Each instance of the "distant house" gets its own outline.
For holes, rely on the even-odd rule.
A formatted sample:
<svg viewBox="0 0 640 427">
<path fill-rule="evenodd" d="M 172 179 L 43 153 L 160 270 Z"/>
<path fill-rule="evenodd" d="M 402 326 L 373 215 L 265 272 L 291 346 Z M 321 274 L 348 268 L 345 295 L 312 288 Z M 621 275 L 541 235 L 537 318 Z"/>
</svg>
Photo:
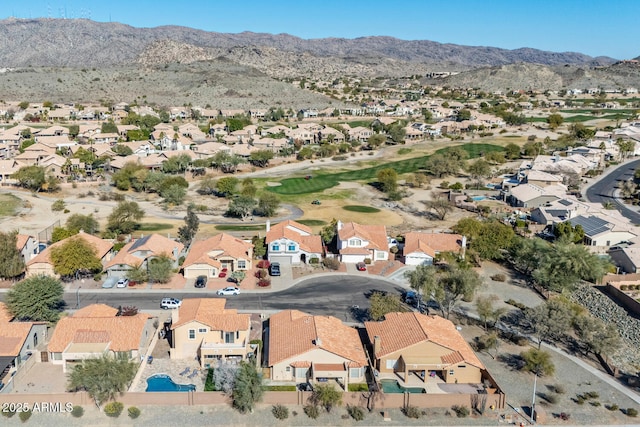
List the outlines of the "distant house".
<svg viewBox="0 0 640 427">
<path fill-rule="evenodd" d="M 109 277 L 125 277 L 128 271 L 137 268 L 147 268 L 149 262 L 158 257 L 162 256 L 166 256 L 172 260 L 174 268 L 178 266 L 178 261 L 184 250 L 184 245 L 181 243 L 158 234 L 153 234 L 134 240 L 127 244 L 106 264 L 105 269 Z"/>
<path fill-rule="evenodd" d="M 51 260 L 51 253 L 52 249 L 61 246 L 70 241 L 75 241 L 75 239 L 82 239 L 95 249 L 95 255 L 102 262 L 103 266 L 108 262 L 114 243 L 81 231 L 76 235 L 72 236 L 57 242 L 48 247 L 27 262 L 26 267 L 26 276 L 29 277 L 42 274 L 56 277 L 57 275 L 54 270 L 54 266 Z"/>
<path fill-rule="evenodd" d="M 336 226 L 337 230 L 338 248 L 342 262 L 351 263 L 357 263 L 369 258 L 372 262 L 379 261 L 384 261 L 389 259 L 389 254 L 388 239 L 385 225 L 363 225 L 351 222 L 345 223 L 338 221 Z"/>
<path fill-rule="evenodd" d="M 22 259 L 25 264 L 33 258 L 39 251 L 38 242 L 34 236 L 22 234 L 17 234 L 17 240 L 16 245 L 21 254 Z"/>
<path fill-rule="evenodd" d="M 240 314 L 234 309 L 225 309 L 226 299 L 210 298 L 196 298 L 192 299 L 184 299 L 180 308 L 172 311 L 172 318 L 170 342 L 171 346 L 170 353 L 171 359 L 197 359 L 203 368 L 215 367 L 222 362 L 230 362 L 234 363 L 258 356 L 258 344 L 250 344 L 250 335 L 251 323 L 249 314 Z"/>
<path fill-rule="evenodd" d="M 409 375 L 415 374 L 425 382 L 432 373 L 446 383 L 481 383 L 482 372 L 485 367 L 451 321 L 438 316 L 429 316 L 414 312 L 386 314 L 384 321 L 374 322 L 364 322 L 375 369 L 381 378 L 395 378 L 399 376 L 404 381 L 408 380 Z"/>
<path fill-rule="evenodd" d="M 404 256 L 406 265 L 431 265 L 437 255 L 444 252 L 448 252 L 464 256 L 466 245 L 466 238 L 458 234 L 434 233 L 426 233 L 410 232 L 405 235 Z"/>
<path fill-rule="evenodd" d="M 139 360 L 140 355 L 144 353 L 155 333 L 155 329 L 151 317 L 147 314 L 139 313 L 134 316 L 118 316 L 118 309 L 102 304 L 93 304 L 59 320 L 48 345 L 49 361 L 54 364 L 62 364 L 64 372 L 83 359 L 94 358 L 107 354 L 113 357 L 123 356 L 131 360 Z"/>
<path fill-rule="evenodd" d="M 592 246 L 614 246 L 620 243 L 629 241 L 638 235 L 633 232 L 632 225 L 628 223 L 620 223 L 611 217 L 607 217 L 602 214 L 593 215 L 580 215 L 570 219 L 568 221 L 574 227 L 580 225 L 584 231 L 585 235 L 584 240 L 585 245 Z"/>
<path fill-rule="evenodd" d="M 629 274 L 640 273 L 640 247 L 622 245 L 611 247 L 608 253 L 615 265 L 621 268 L 621 272 Z"/>
<path fill-rule="evenodd" d="M 337 318 L 330 316 L 313 316 L 297 310 L 285 310 L 270 316 L 269 327 L 265 334 L 266 361 L 270 371 L 271 381 L 306 382 L 316 383 L 320 382 L 335 381 L 346 391 L 349 383 L 357 383 L 365 381 L 366 356 L 357 330 L 344 324 Z"/>
<path fill-rule="evenodd" d="M 252 268 L 253 250 L 253 244 L 237 238 L 225 233 L 222 233 L 205 240 L 197 241 L 193 242 L 186 258 L 182 266 L 184 271 L 184 278 L 191 279 L 203 275 L 209 277 L 217 277 L 222 268 L 227 268 L 230 272 L 238 270 L 248 270 Z"/>
<path fill-rule="evenodd" d="M 287 220 L 272 226 L 267 221 L 267 229 L 265 241 L 267 248 L 268 260 L 271 262 L 278 262 L 282 264 L 296 264 L 308 262 L 314 258 L 319 261 L 323 255 L 323 246 L 321 236 L 313 234 L 312 230 L 307 226 L 291 220 Z"/>
<path fill-rule="evenodd" d="M 507 197 L 507 201 L 514 207 L 527 208 L 536 208 L 563 198 L 566 194 L 567 190 L 565 186 L 561 185 L 550 185 L 546 187 L 542 187 L 532 184 L 521 184 L 511 189 Z"/>
<path fill-rule="evenodd" d="M 14 316 L 8 311 L 7 307 L 4 303 L 0 302 L 0 391 L 5 392 L 11 392 L 13 384 L 13 377 L 29 358 L 34 357 L 39 357 L 39 353 L 38 349 L 45 343 L 47 335 L 47 322 L 23 322 L 14 320 Z"/>
</svg>

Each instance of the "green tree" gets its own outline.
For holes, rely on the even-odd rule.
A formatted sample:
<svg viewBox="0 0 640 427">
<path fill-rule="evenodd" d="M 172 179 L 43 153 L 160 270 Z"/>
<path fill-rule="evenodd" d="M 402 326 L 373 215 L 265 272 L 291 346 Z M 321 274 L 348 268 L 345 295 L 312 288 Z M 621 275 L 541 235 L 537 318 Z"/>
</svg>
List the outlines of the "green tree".
<svg viewBox="0 0 640 427">
<path fill-rule="evenodd" d="M 199 228 L 199 219 L 195 211 L 193 204 L 189 204 L 187 208 L 187 213 L 185 217 L 184 216 L 185 225 L 180 227 L 178 230 L 178 239 L 185 247 L 189 247 L 193 239 L 197 233 Z"/>
<path fill-rule="evenodd" d="M 76 234 L 81 230 L 89 234 L 97 234 L 99 230 L 99 224 L 97 220 L 93 217 L 93 214 L 86 215 L 78 214 L 73 214 L 66 220 L 66 228 Z"/>
<path fill-rule="evenodd" d="M 257 192 L 257 188 L 255 185 L 254 181 L 250 178 L 246 178 L 242 181 L 241 186 L 241 194 L 244 196 L 250 197 L 254 198 L 256 196 Z"/>
<path fill-rule="evenodd" d="M 397 123 L 393 123 L 389 128 L 387 132 L 390 138 L 396 143 L 403 143 L 406 135 L 406 131 L 404 127 Z"/>
<path fill-rule="evenodd" d="M 616 141 L 616 145 L 618 146 L 620 150 L 621 156 L 623 160 L 627 158 L 635 152 L 635 148 L 636 142 L 632 140 L 625 140 L 619 137 Z"/>
<path fill-rule="evenodd" d="M 423 202 L 428 210 L 433 211 L 438 219 L 442 221 L 445 219 L 447 214 L 453 211 L 453 205 L 449 201 L 446 194 L 433 191 L 431 194 L 431 199 Z"/>
<path fill-rule="evenodd" d="M 256 259 L 262 259 L 266 253 L 266 249 L 264 239 L 259 236 L 253 236 L 252 241 L 252 242 L 254 246 L 254 255 Z"/>
<path fill-rule="evenodd" d="M 137 228 L 139 222 L 144 216 L 144 212 L 135 201 L 122 201 L 116 206 L 108 217 L 107 224 L 107 229 L 115 233 L 122 234 L 130 233 Z"/>
<path fill-rule="evenodd" d="M 322 228 L 320 232 L 320 235 L 324 243 L 328 245 L 332 242 L 336 234 L 337 219 L 333 218 L 332 218 L 331 222 Z"/>
<path fill-rule="evenodd" d="M 273 151 L 266 149 L 262 150 L 258 150 L 251 153 L 249 157 L 249 161 L 252 165 L 263 168 L 268 166 L 270 160 L 274 159 L 274 155 Z"/>
<path fill-rule="evenodd" d="M 370 301 L 369 316 L 372 320 L 377 321 L 383 319 L 387 313 L 403 311 L 400 299 L 397 295 L 386 294 L 381 292 L 373 292 L 370 297 Z"/>
<path fill-rule="evenodd" d="M 63 295 L 64 289 L 60 281 L 50 276 L 42 275 L 30 277 L 16 284 L 7 292 L 6 299 L 7 308 L 12 315 L 19 321 L 42 321 L 53 322 L 57 321 L 64 305 Z"/>
<path fill-rule="evenodd" d="M 44 167 L 39 166 L 24 166 L 26 167 L 21 167 L 18 171 L 12 174 L 12 178 L 16 180 L 19 185 L 32 191 L 39 192 L 42 188 L 46 181 L 46 176 Z"/>
<path fill-rule="evenodd" d="M 552 113 L 554 114 L 549 115 L 546 120 L 549 125 L 550 129 L 555 130 L 562 124 L 564 120 L 563 116 L 557 113 Z"/>
<path fill-rule="evenodd" d="M 619 332 L 614 324 L 605 322 L 588 314 L 584 314 L 577 316 L 574 320 L 574 329 L 579 339 L 587 354 L 591 352 L 599 356 L 604 353 L 613 354 L 622 346 L 622 341 Z"/>
<path fill-rule="evenodd" d="M 29 106 L 30 105 L 28 101 L 23 101 L 18 104 L 18 105 L 22 110 L 26 110 Z"/>
<path fill-rule="evenodd" d="M 226 123 L 228 131 L 232 132 L 243 129 L 246 126 L 251 124 L 250 118 L 245 115 L 237 115 L 231 118 L 227 118 Z"/>
<path fill-rule="evenodd" d="M 333 407 L 341 405 L 342 401 L 342 392 L 336 389 L 333 385 L 329 384 L 319 384 L 315 386 L 311 399 L 311 400 L 314 405 L 324 407 L 327 412 L 330 412 Z"/>
<path fill-rule="evenodd" d="M 550 249 L 550 244 L 542 239 L 537 237 L 531 238 L 516 237 L 509 249 L 509 260 L 512 266 L 518 271 L 528 276 L 541 265 L 542 256 Z"/>
<path fill-rule="evenodd" d="M 448 319 L 452 311 L 461 299 L 470 301 L 477 290 L 482 284 L 482 280 L 478 274 L 473 270 L 459 267 L 456 265 L 451 265 L 445 269 L 439 278 L 433 290 L 432 297 L 440 306 L 443 316 Z"/>
<path fill-rule="evenodd" d="M 518 159 L 520 156 L 521 150 L 519 146 L 513 143 L 510 143 L 505 146 L 505 153 L 507 158 L 510 159 Z"/>
<path fill-rule="evenodd" d="M 167 256 L 162 255 L 152 258 L 148 262 L 148 280 L 159 283 L 167 283 L 170 281 L 173 274 L 173 260 Z"/>
<path fill-rule="evenodd" d="M 428 295 L 429 299 L 432 291 L 435 287 L 438 279 L 438 272 L 435 266 L 431 265 L 419 265 L 412 271 L 406 271 L 405 276 L 409 282 L 411 289 L 415 290 L 421 300 L 424 295 Z"/>
<path fill-rule="evenodd" d="M 458 112 L 457 116 L 456 121 L 460 122 L 466 120 L 470 120 L 471 118 L 471 111 L 468 109 L 460 109 Z"/>
<path fill-rule="evenodd" d="M 191 162 L 191 157 L 186 154 L 181 154 L 170 157 L 162 163 L 162 170 L 163 172 L 172 174 L 185 172 Z"/>
<path fill-rule="evenodd" d="M 578 224 L 573 228 L 572 225 L 569 221 L 566 221 L 555 225 L 554 230 L 554 234 L 558 239 L 562 239 L 575 243 L 580 243 L 584 240 L 585 234 L 582 226 Z"/>
<path fill-rule="evenodd" d="M 375 135 L 370 136 L 367 141 L 367 145 L 373 149 L 377 148 L 386 142 L 386 136 L 382 134 L 373 134 Z"/>
<path fill-rule="evenodd" d="M 467 166 L 467 171 L 470 175 L 473 180 L 479 180 L 488 177 L 491 173 L 491 166 L 485 159 L 479 158 L 475 162 L 471 163 Z"/>
<path fill-rule="evenodd" d="M 264 192 L 259 197 L 257 206 L 255 209 L 256 214 L 260 216 L 267 217 L 271 217 L 275 215 L 280 205 L 280 201 L 278 197 L 274 194 L 270 192 Z"/>
<path fill-rule="evenodd" d="M 142 263 L 139 263 L 131 269 L 126 272 L 126 277 L 132 282 L 139 283 L 143 283 L 148 281 L 148 276 L 147 269 L 142 266 Z"/>
<path fill-rule="evenodd" d="M 554 374 L 555 370 L 555 366 L 552 361 L 551 356 L 548 352 L 538 349 L 533 348 L 521 353 L 520 355 L 524 362 L 523 369 L 531 372 L 539 376 L 550 376 Z"/>
<path fill-rule="evenodd" d="M 123 144 L 117 144 L 111 148 L 111 152 L 112 150 L 116 155 L 121 156 L 123 157 L 128 156 L 133 154 L 133 150 L 128 146 Z"/>
<path fill-rule="evenodd" d="M 118 130 L 116 124 L 112 121 L 111 120 L 107 122 L 103 122 L 101 128 L 101 133 L 118 133 Z"/>
<path fill-rule="evenodd" d="M 79 273 L 99 273 L 102 269 L 102 264 L 96 254 L 96 248 L 92 245 L 80 237 L 71 237 L 57 246 L 51 248 L 51 260 L 54 266 L 54 271 L 64 278 L 72 278 Z"/>
<path fill-rule="evenodd" d="M 6 279 L 12 279 L 22 274 L 25 268 L 25 264 L 19 249 L 17 247 L 17 231 L 9 231 L 7 232 L 0 232 L 0 277 Z"/>
<path fill-rule="evenodd" d="M 529 329 L 538 341 L 538 349 L 543 341 L 548 340 L 557 340 L 562 338 L 568 331 L 572 323 L 573 315 L 571 310 L 567 303 L 558 299 L 550 300 L 537 306 L 526 310 L 524 319 Z"/>
<path fill-rule="evenodd" d="M 513 243 L 515 234 L 512 228 L 496 220 L 488 220 L 482 221 L 471 218 L 466 218 L 461 220 L 453 227 L 453 231 L 459 234 L 466 236 L 469 240 L 469 247 L 484 259 L 501 260 L 507 255 L 509 249 Z"/>
<path fill-rule="evenodd" d="M 79 125 L 70 125 L 69 128 L 69 136 L 73 139 L 75 139 L 79 133 Z"/>
<path fill-rule="evenodd" d="M 377 174 L 377 179 L 381 186 L 382 191 L 388 194 L 397 190 L 397 186 L 398 174 L 394 169 L 390 168 L 386 168 L 381 170 Z"/>
<path fill-rule="evenodd" d="M 525 156 L 530 157 L 535 157 L 543 153 L 543 146 L 542 142 L 530 141 L 524 144 L 523 148 L 523 152 Z"/>
<path fill-rule="evenodd" d="M 78 233 L 74 230 L 71 230 L 67 228 L 63 227 L 54 227 L 51 238 L 51 242 L 54 243 L 66 239 Z"/>
<path fill-rule="evenodd" d="M 508 311 L 504 308 L 494 308 L 494 300 L 498 296 L 479 296 L 476 300 L 475 306 L 478 314 L 480 318 L 484 325 L 484 329 L 487 330 L 488 328 L 488 323 L 491 322 L 495 325 L 496 322 Z"/>
<path fill-rule="evenodd" d="M 256 200 L 252 198 L 240 195 L 236 197 L 230 202 L 227 210 L 226 215 L 234 217 L 238 217 L 244 220 L 251 215 L 254 209 L 257 205 Z"/>
<path fill-rule="evenodd" d="M 232 177 L 224 177 L 219 179 L 216 183 L 216 189 L 219 195 L 229 198 L 235 194 L 237 190 L 236 189 L 239 181 L 238 178 Z"/>
<path fill-rule="evenodd" d="M 232 393 L 233 407 L 237 409 L 242 413 L 252 412 L 255 404 L 261 400 L 263 394 L 262 381 L 262 377 L 255 365 L 250 362 L 242 361 L 238 370 L 234 387 Z"/>
<path fill-rule="evenodd" d="M 181 205 L 184 201 L 186 197 L 187 192 L 185 188 L 177 184 L 171 184 L 168 188 L 164 188 L 160 191 L 160 195 L 164 200 L 165 203 L 176 205 Z"/>
<path fill-rule="evenodd" d="M 118 355 L 113 357 L 106 353 L 98 358 L 90 358 L 82 360 L 80 363 L 74 365 L 69 377 L 68 387 L 71 391 L 86 390 L 89 395 L 95 402 L 97 406 L 114 399 L 119 394 L 125 393 L 133 380 L 137 371 L 137 366 L 134 362 L 129 360 L 123 355 Z"/>
</svg>

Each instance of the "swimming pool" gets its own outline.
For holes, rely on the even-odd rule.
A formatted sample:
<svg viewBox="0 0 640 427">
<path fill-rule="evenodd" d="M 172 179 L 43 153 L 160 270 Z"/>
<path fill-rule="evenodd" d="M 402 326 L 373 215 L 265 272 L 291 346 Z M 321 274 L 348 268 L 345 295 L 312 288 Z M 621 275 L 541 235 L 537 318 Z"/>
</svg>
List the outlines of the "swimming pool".
<svg viewBox="0 0 640 427">
<path fill-rule="evenodd" d="M 400 385 L 397 380 L 389 379 L 383 379 L 379 382 L 384 393 L 406 393 L 404 392 L 413 393 L 426 393 L 423 387 L 413 387 L 405 388 Z"/>
<path fill-rule="evenodd" d="M 147 385 L 146 392 L 180 392 L 195 391 L 196 387 L 194 384 L 176 384 L 169 375 L 162 374 L 157 374 L 147 378 Z"/>
<path fill-rule="evenodd" d="M 481 201 L 486 199 L 486 196 L 473 196 L 470 198 L 474 201 Z"/>
</svg>

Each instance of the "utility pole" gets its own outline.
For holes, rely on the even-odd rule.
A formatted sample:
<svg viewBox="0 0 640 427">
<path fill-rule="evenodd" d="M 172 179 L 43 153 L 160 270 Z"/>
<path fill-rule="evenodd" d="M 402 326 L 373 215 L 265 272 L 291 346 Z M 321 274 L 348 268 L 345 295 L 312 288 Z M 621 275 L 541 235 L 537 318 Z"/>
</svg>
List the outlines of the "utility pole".
<svg viewBox="0 0 640 427">
<path fill-rule="evenodd" d="M 538 371 L 534 372 L 534 382 L 532 400 L 530 416 L 530 421 L 532 425 L 534 422 L 535 402 L 536 395 L 537 377 L 537 372 Z"/>
</svg>

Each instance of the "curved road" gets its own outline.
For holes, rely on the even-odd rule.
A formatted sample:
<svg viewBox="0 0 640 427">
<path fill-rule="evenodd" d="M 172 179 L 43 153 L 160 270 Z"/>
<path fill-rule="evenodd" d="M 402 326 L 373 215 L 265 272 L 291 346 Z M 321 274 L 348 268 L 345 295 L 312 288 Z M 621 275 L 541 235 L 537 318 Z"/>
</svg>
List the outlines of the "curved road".
<svg viewBox="0 0 640 427">
<path fill-rule="evenodd" d="M 227 297 L 227 307 L 258 312 L 277 311 L 287 309 L 297 309 L 311 314 L 322 315 L 332 315 L 344 321 L 360 321 L 364 310 L 369 306 L 368 297 L 374 290 L 399 294 L 404 290 L 400 285 L 364 276 L 341 276 L 329 275 L 325 277 L 318 277 L 305 280 L 285 290 L 274 292 L 266 292 L 262 291 L 241 293 L 240 295 Z M 165 293 L 157 291 L 150 292 L 119 289 L 73 292 L 64 293 L 64 299 L 68 308 L 75 308 L 79 297 L 81 308 L 93 303 L 103 303 L 114 307 L 132 305 L 144 310 L 158 310 L 162 297 L 184 298 L 211 297 L 223 298 L 215 295 L 215 291 L 181 291 L 169 290 Z M 5 296 L 0 293 L 0 300 Z M 359 309 L 352 308 L 357 305 Z"/>
<path fill-rule="evenodd" d="M 640 166 L 640 160 L 636 160 L 620 166 L 600 179 L 588 188 L 585 195 L 588 201 L 595 203 L 604 203 L 608 202 L 613 203 L 620 212 L 634 224 L 640 224 L 640 213 L 628 207 L 619 199 L 615 195 L 616 190 L 616 185 L 620 182 L 628 179 L 633 178 L 635 170 Z"/>
</svg>

